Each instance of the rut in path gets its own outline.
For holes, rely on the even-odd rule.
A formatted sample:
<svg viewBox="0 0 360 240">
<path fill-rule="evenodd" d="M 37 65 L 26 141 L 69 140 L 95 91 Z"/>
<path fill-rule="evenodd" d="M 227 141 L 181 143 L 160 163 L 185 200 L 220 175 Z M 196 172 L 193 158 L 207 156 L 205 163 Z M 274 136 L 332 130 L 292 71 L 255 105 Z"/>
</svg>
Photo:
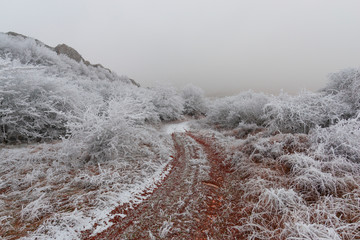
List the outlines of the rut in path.
<svg viewBox="0 0 360 240">
<path fill-rule="evenodd" d="M 220 155 L 216 153 L 210 144 L 199 136 L 189 133 L 176 133 L 172 135 L 176 151 L 176 155 L 170 164 L 172 169 L 167 177 L 149 197 L 140 204 L 131 210 L 128 206 L 120 206 L 112 212 L 114 213 L 127 215 L 123 218 L 117 216 L 112 219 L 113 225 L 103 232 L 92 237 L 84 236 L 84 239 L 187 239 L 224 239 L 224 236 L 226 228 L 219 221 L 220 217 L 218 213 L 222 205 L 223 198 L 221 194 L 221 190 L 224 179 L 225 170 L 222 165 L 222 159 Z"/>
</svg>

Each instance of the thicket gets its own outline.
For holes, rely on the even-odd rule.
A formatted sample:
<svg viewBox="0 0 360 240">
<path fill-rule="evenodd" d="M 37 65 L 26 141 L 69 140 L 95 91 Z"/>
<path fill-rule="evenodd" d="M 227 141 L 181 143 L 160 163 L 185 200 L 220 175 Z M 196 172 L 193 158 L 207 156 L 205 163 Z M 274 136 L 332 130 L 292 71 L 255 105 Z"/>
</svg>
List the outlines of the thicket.
<svg viewBox="0 0 360 240">
<path fill-rule="evenodd" d="M 182 89 L 181 94 L 181 95 L 184 100 L 184 108 L 183 113 L 190 116 L 199 117 L 205 115 L 207 110 L 207 107 L 204 95 L 204 91 L 201 89 L 193 85 L 187 85 Z"/>
<path fill-rule="evenodd" d="M 195 115 L 204 113 L 204 97 L 201 91 L 195 87 L 188 87 L 180 93 L 175 88 L 162 86 L 150 88 L 140 88 L 132 84 L 128 77 L 120 77 L 106 69 L 100 67 L 88 66 L 81 62 L 77 62 L 63 55 L 58 55 L 51 49 L 32 39 L 27 39 L 0 34 L 0 126 L 1 130 L 0 143 L 44 142 L 72 136 L 76 133 L 83 135 L 87 133 L 101 138 L 107 136 L 107 141 L 116 134 L 112 129 L 121 116 L 123 122 L 118 126 L 126 125 L 126 129 L 138 128 L 142 124 L 156 124 L 162 121 L 168 121 L 182 119 L 184 114 Z M 94 124 L 99 125 L 95 130 Z M 103 125 L 103 131 L 99 130 Z"/>
<path fill-rule="evenodd" d="M 6 239 L 25 235 L 27 231 L 37 231 L 31 235 L 35 238 L 47 239 L 60 233 L 65 234 L 64 239 L 77 239 L 84 226 L 90 227 L 109 210 L 126 201 L 137 191 L 150 187 L 160 176 L 172 153 L 171 136 L 158 130 L 158 124 L 162 121 L 183 119 L 184 100 L 180 92 L 171 87 L 144 88 L 136 86 L 126 77 L 120 77 L 106 69 L 77 62 L 63 55 L 58 55 L 51 49 L 34 40 L 0 34 L 0 200 L 0 235 Z"/>
<path fill-rule="evenodd" d="M 286 133 L 308 133 L 313 128 L 317 126 L 323 127 L 327 127 L 346 117 L 350 112 L 350 106 L 340 100 L 337 96 L 331 95 L 327 95 L 323 93 L 313 93 L 304 91 L 294 97 L 287 94 L 282 94 L 276 97 L 273 97 L 271 101 L 263 107 L 263 116 L 266 120 L 264 125 L 268 127 L 273 131 L 278 131 Z"/>
<path fill-rule="evenodd" d="M 350 114 L 349 112 L 349 117 L 353 117 L 356 116 L 360 108 L 360 74 L 359 69 L 353 68 L 348 68 L 335 73 L 329 74 L 329 80 L 327 84 L 321 91 L 326 93 L 328 95 L 332 95 L 337 97 L 340 102 L 350 105 L 351 109 Z"/>
<path fill-rule="evenodd" d="M 241 123 L 253 123 L 259 125 L 263 125 L 265 120 L 267 120 L 263 118 L 263 109 L 265 105 L 269 102 L 270 98 L 264 94 L 260 93 L 256 93 L 252 91 L 247 91 L 234 96 L 221 98 L 213 100 L 210 104 L 207 114 L 207 122 L 213 125 L 218 125 L 225 128 L 233 128 L 237 127 Z"/>
<path fill-rule="evenodd" d="M 358 69 L 348 69 L 329 75 L 329 82 L 326 87 L 314 93 L 305 90 L 294 96 L 283 93 L 277 96 L 263 94 L 250 91 L 241 93 L 235 96 L 219 98 L 209 102 L 209 109 L 208 107 L 206 122 L 212 125 L 223 128 L 236 128 L 243 124 L 255 124 L 261 127 L 267 127 L 271 132 L 294 133 L 309 133 L 310 130 L 319 127 L 324 128 L 335 124 L 341 120 L 353 118 L 357 116 L 360 108 L 360 75 Z"/>
<path fill-rule="evenodd" d="M 230 193 L 226 202 L 230 202 L 236 206 L 234 212 L 229 205 L 223 214 L 237 220 L 229 231 L 229 238 L 252 239 L 360 239 L 360 177 L 360 141 L 359 93 L 360 77 L 357 69 L 347 69 L 331 75 L 326 87 L 315 93 L 304 91 L 294 97 L 283 93 L 278 96 L 266 96 L 267 101 L 254 101 L 259 94 L 249 92 L 212 101 L 206 122 L 213 126 L 221 126 L 226 137 L 209 133 L 209 137 L 216 136 L 216 140 L 222 144 L 222 149 L 226 149 L 224 155 L 228 157 L 226 163 L 232 166 L 233 173 L 230 177 Z M 253 108 L 257 109 L 257 118 L 249 118 L 249 111 L 243 110 Z"/>
</svg>

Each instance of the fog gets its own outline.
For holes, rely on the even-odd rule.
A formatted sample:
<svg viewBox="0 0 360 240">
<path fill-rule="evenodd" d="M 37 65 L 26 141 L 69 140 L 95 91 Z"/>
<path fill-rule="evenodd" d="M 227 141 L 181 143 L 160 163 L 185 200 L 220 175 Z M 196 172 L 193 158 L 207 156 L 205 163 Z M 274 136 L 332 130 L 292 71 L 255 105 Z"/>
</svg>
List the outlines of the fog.
<svg viewBox="0 0 360 240">
<path fill-rule="evenodd" d="M 360 13 L 360 1 L 308 0 L 297 1 L 281 0 L 248 0 L 244 1 L 190 0 L 175 1 L 171 0 L 135 0 L 121 1 L 105 0 L 101 1 L 87 0 L 70 1 L 22 0 L 1 0 L 0 32 L 13 31 L 36 38 L 51 46 L 55 46 L 60 43 L 65 43 L 73 47 L 92 63 L 100 63 L 121 75 L 127 75 L 146 87 L 159 83 L 182 87 L 187 84 L 191 83 L 204 89 L 209 96 L 229 95 L 250 89 L 276 94 L 283 90 L 293 94 L 305 88 L 314 91 L 324 86 L 329 73 L 350 67 L 358 67 L 360 62 Z"/>
</svg>

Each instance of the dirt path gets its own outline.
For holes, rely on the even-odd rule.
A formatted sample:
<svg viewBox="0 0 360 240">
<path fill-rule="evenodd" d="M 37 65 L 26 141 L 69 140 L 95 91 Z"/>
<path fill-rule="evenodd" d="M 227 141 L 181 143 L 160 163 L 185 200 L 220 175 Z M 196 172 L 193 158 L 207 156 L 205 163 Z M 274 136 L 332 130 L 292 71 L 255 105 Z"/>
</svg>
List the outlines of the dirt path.
<svg viewBox="0 0 360 240">
<path fill-rule="evenodd" d="M 172 135 L 176 151 L 176 155 L 170 164 L 171 171 L 162 183 L 160 183 L 157 189 L 151 193 L 143 192 L 150 196 L 140 204 L 132 208 L 128 205 L 120 206 L 113 211 L 112 214 L 122 214 L 123 217 L 117 216 L 112 219 L 113 225 L 103 232 L 91 237 L 90 232 L 84 233 L 83 239 L 201 239 L 224 239 L 226 228 L 219 214 L 219 210 L 222 206 L 223 197 L 221 192 L 226 172 L 226 170 L 222 164 L 223 160 L 210 143 L 201 137 L 188 132 L 189 133 L 175 133 Z"/>
</svg>

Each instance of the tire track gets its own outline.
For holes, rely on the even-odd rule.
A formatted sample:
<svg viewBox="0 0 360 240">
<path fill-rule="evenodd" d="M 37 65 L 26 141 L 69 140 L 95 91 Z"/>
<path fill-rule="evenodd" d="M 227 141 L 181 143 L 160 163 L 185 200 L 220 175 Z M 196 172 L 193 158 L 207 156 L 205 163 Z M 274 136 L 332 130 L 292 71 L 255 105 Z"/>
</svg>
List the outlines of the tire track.
<svg viewBox="0 0 360 240">
<path fill-rule="evenodd" d="M 128 204 L 120 206 L 113 210 L 112 214 L 117 215 L 110 221 L 114 224 L 106 230 L 94 236 L 90 237 L 90 232 L 85 233 L 82 239 L 90 239 L 94 240 L 101 239 L 208 239 L 209 236 L 215 239 L 222 239 L 217 237 L 222 235 L 221 231 L 219 232 L 216 226 L 216 221 L 219 216 L 219 210 L 222 205 L 222 199 L 221 190 L 224 179 L 224 172 L 222 168 L 222 159 L 207 141 L 189 132 L 185 133 L 174 133 L 172 136 L 176 154 L 169 166 L 171 169 L 167 176 L 157 187 L 152 193 L 146 191 L 142 194 L 149 195 L 143 202 L 132 208 Z M 123 219 L 119 214 L 127 215 Z"/>
</svg>

